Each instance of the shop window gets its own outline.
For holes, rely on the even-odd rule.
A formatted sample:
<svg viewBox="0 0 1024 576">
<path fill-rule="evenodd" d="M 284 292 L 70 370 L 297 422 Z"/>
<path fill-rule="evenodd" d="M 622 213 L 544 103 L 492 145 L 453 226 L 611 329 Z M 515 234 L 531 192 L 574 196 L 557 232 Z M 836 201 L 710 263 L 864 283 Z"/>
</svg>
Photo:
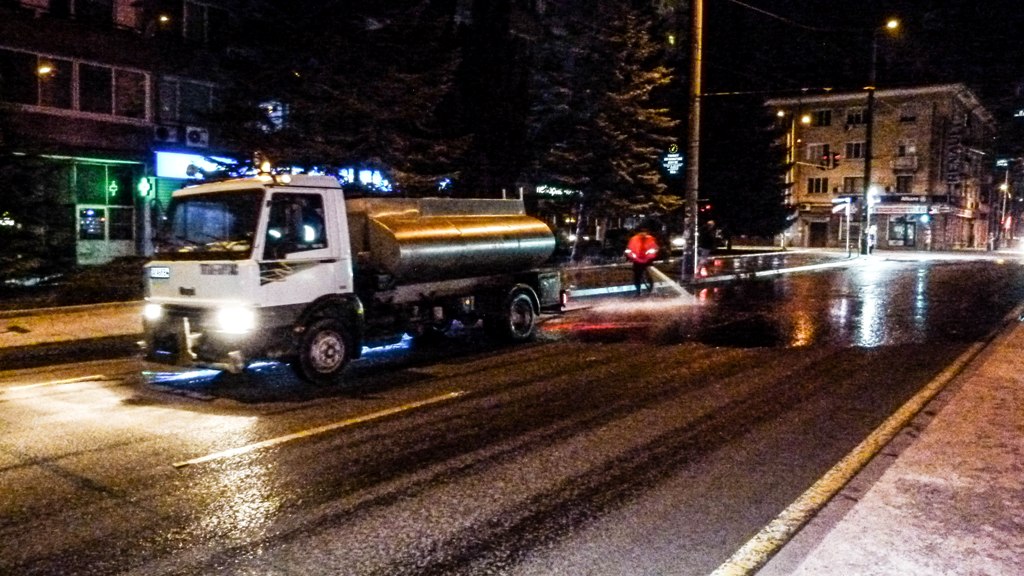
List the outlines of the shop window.
<svg viewBox="0 0 1024 576">
<path fill-rule="evenodd" d="M 133 232 L 134 226 L 134 210 L 129 207 L 108 207 L 109 219 L 109 240 L 132 240 L 134 236 Z"/>
<path fill-rule="evenodd" d="M 79 239 L 84 240 L 104 240 L 106 236 L 106 208 L 83 208 L 79 210 Z"/>
<path fill-rule="evenodd" d="M 132 191 L 134 172 L 134 167 L 129 165 L 109 165 L 80 163 L 75 165 L 74 185 L 77 202 L 81 204 L 116 205 L 129 206 L 133 204 Z"/>
<path fill-rule="evenodd" d="M 106 167 L 102 165 L 90 164 L 80 164 L 76 166 L 74 186 L 77 203 L 107 205 L 106 198 L 107 185 L 106 174 Z"/>
<path fill-rule="evenodd" d="M 911 247 L 915 245 L 916 241 L 915 232 L 916 234 L 916 227 L 915 222 L 905 217 L 898 217 L 890 219 L 889 226 L 888 242 L 890 246 L 896 246 Z"/>
</svg>

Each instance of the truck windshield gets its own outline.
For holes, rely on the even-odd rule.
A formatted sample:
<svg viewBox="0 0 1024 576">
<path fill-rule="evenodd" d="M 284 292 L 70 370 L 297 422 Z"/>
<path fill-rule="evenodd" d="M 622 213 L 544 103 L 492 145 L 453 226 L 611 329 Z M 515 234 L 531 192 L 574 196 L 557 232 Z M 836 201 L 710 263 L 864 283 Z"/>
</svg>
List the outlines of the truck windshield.
<svg viewBox="0 0 1024 576">
<path fill-rule="evenodd" d="M 156 252 L 159 257 L 169 259 L 246 259 L 250 257 L 264 190 L 250 190 L 181 196 L 173 198 L 169 206 L 166 219 L 156 239 Z"/>
</svg>

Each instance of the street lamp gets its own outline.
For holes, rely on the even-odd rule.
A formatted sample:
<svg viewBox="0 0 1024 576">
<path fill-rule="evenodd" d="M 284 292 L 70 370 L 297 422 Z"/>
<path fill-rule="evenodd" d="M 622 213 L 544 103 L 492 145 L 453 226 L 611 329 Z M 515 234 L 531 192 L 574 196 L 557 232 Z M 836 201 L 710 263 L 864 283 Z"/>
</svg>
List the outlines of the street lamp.
<svg viewBox="0 0 1024 576">
<path fill-rule="evenodd" d="M 891 19 L 881 28 L 877 28 L 872 31 L 871 58 L 867 91 L 867 102 L 865 116 L 866 127 L 865 140 L 864 178 L 862 194 L 861 231 L 860 254 L 864 255 L 869 254 L 871 249 L 869 232 L 870 224 L 870 192 L 872 163 L 873 125 L 875 102 L 875 88 L 877 68 L 877 50 L 879 33 L 883 31 L 895 31 L 899 26 L 899 20 Z"/>
</svg>

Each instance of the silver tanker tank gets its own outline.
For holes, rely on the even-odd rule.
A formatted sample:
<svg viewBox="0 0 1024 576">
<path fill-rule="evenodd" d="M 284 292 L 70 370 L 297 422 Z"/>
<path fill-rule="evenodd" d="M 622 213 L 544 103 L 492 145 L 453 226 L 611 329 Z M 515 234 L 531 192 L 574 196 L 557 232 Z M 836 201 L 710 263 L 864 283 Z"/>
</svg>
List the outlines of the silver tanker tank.
<svg viewBox="0 0 1024 576">
<path fill-rule="evenodd" d="M 554 236 L 546 224 L 526 214 L 521 200 L 424 198 L 416 199 L 365 198 L 346 201 L 352 247 L 357 256 L 357 267 L 391 275 L 397 282 L 406 283 L 451 279 L 527 270 L 539 266 L 551 256 L 555 246 Z"/>
</svg>

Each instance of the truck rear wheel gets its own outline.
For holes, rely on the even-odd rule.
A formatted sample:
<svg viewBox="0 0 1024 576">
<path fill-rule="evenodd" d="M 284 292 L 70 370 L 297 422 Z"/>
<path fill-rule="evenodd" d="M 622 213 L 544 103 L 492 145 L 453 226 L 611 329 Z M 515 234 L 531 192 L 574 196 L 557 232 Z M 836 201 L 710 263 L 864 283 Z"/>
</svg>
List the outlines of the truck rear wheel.
<svg viewBox="0 0 1024 576">
<path fill-rule="evenodd" d="M 533 299 L 526 291 L 516 291 L 511 294 L 507 300 L 502 313 L 485 318 L 485 328 L 492 337 L 503 341 L 520 342 L 531 340 L 535 333 L 537 318 L 537 314 Z"/>
<path fill-rule="evenodd" d="M 343 323 L 337 319 L 327 318 L 316 321 L 306 328 L 299 343 L 298 374 L 303 379 L 316 384 L 334 384 L 340 381 L 343 370 L 352 356 L 352 340 Z"/>
</svg>

